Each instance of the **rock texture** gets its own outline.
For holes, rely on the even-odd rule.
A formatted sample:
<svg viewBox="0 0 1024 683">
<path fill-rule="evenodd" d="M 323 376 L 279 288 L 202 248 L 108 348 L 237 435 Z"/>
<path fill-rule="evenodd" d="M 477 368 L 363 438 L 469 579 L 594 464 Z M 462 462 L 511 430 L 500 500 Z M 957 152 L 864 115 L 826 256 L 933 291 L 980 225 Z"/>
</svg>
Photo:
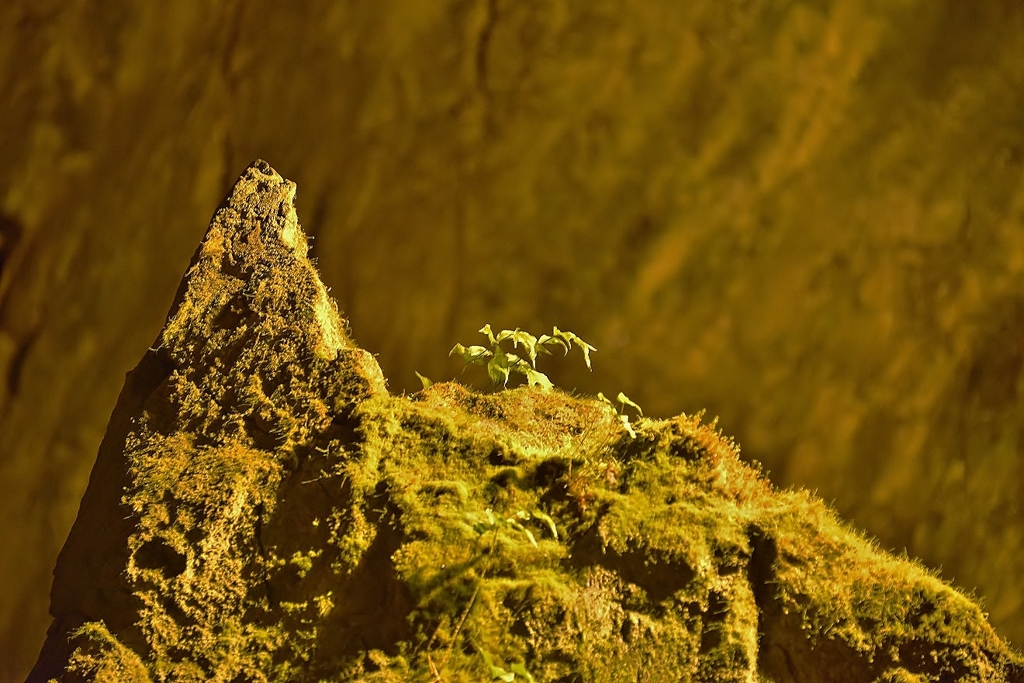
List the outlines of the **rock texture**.
<svg viewBox="0 0 1024 683">
<path fill-rule="evenodd" d="M 247 168 L 211 222 L 157 342 L 129 375 L 103 441 L 78 517 L 57 564 L 51 606 L 54 622 L 30 681 L 479 681 L 724 681 L 823 682 L 1024 681 L 1024 661 L 999 639 L 976 604 L 917 564 L 882 552 L 807 493 L 775 490 L 760 473 L 740 461 L 733 443 L 697 417 L 639 421 L 631 437 L 612 410 L 598 401 L 532 387 L 481 395 L 454 383 L 438 383 L 412 396 L 391 396 L 373 356 L 354 344 L 310 261 L 294 207 L 295 186 L 261 161 Z"/>
<path fill-rule="evenodd" d="M 55 621 L 33 680 L 45 680 L 65 666 L 68 635 L 81 627 L 112 634 L 110 642 L 162 661 L 188 659 L 172 671 L 153 670 L 156 678 L 205 680 L 202 667 L 183 672 L 204 649 L 225 638 L 235 638 L 245 648 L 243 632 L 258 625 L 241 619 L 258 604 L 257 594 L 264 590 L 261 561 L 263 516 L 276 508 L 287 475 L 311 457 L 309 452 L 352 430 L 351 415 L 356 404 L 369 395 L 385 393 L 383 376 L 368 353 L 352 346 L 334 304 L 307 257 L 307 239 L 298 224 L 294 203 L 295 184 L 282 178 L 263 161 L 250 165 L 218 210 L 185 278 L 159 340 L 128 378 L 110 422 L 77 519 L 56 566 L 51 608 Z M 223 656 L 236 656 L 230 645 Z"/>
</svg>

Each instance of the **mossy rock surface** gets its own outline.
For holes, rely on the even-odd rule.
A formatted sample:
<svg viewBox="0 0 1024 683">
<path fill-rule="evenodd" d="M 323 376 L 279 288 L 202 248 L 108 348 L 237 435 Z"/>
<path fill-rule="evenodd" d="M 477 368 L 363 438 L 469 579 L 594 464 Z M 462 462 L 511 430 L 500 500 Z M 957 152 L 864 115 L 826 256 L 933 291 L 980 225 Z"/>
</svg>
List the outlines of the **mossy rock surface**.
<svg viewBox="0 0 1024 683">
<path fill-rule="evenodd" d="M 740 460 L 736 446 L 698 416 L 637 420 L 630 435 L 612 408 L 594 399 L 530 386 L 487 394 L 440 382 L 410 396 L 390 395 L 373 356 L 356 346 L 308 258 L 294 208 L 295 186 L 260 161 L 246 170 L 212 220 L 157 343 L 129 376 L 107 432 L 78 518 L 57 565 L 51 610 L 56 619 L 31 681 L 514 681 L 1024 681 L 1024 660 L 994 633 L 978 605 L 915 562 L 886 554 L 805 491 L 777 491 L 759 470 Z"/>
</svg>

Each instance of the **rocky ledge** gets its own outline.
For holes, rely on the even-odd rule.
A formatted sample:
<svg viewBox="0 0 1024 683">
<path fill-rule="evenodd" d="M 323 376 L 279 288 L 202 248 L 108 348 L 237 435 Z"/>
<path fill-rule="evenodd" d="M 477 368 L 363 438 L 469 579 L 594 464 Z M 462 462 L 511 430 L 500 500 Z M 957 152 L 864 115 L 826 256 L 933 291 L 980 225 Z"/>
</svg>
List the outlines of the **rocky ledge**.
<svg viewBox="0 0 1024 683">
<path fill-rule="evenodd" d="M 736 446 L 698 416 L 638 420 L 630 434 L 607 404 L 533 386 L 481 395 L 455 383 L 438 383 L 412 396 L 391 396 L 373 356 L 355 345 L 310 260 L 294 206 L 295 186 L 260 160 L 247 168 L 211 221 L 156 343 L 128 376 L 104 438 L 78 517 L 56 566 L 51 605 L 53 624 L 30 681 L 561 681 L 724 681 L 823 682 L 1024 681 L 1024 659 L 997 637 L 977 604 L 918 563 L 885 553 L 807 492 L 775 489 L 757 469 L 739 459 Z"/>
</svg>

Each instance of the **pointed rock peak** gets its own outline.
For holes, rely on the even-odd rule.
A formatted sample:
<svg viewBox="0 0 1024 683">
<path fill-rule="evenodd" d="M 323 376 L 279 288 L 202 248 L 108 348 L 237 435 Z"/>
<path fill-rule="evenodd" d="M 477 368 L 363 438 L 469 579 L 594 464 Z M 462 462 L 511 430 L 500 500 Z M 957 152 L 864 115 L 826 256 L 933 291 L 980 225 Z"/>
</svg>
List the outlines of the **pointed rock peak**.
<svg viewBox="0 0 1024 683">
<path fill-rule="evenodd" d="M 308 244 L 298 220 L 295 204 L 296 184 L 282 177 L 266 162 L 258 159 L 245 169 L 214 216 L 181 286 L 159 343 L 179 360 L 194 363 L 213 347 L 222 348 L 225 338 L 237 333 L 255 333 L 261 338 L 291 336 L 291 342 L 324 359 L 334 359 L 340 350 L 353 347 L 337 308 L 307 256 Z"/>
<path fill-rule="evenodd" d="M 77 518 L 55 568 L 51 604 L 54 623 L 30 681 L 66 680 L 91 657 L 91 648 L 115 644 L 116 674 L 82 674 L 81 680 L 150 680 L 139 656 L 156 664 L 166 679 L 220 680 L 220 673 L 204 677 L 188 665 L 168 673 L 162 663 L 202 643 L 222 642 L 225 633 L 243 633 L 249 615 L 266 609 L 267 592 L 249 593 L 242 577 L 263 576 L 280 558 L 261 555 L 265 522 L 274 508 L 290 497 L 301 505 L 309 494 L 302 482 L 315 479 L 329 452 L 338 453 L 355 438 L 356 409 L 370 397 L 387 394 L 383 377 L 371 354 L 352 343 L 336 307 L 307 256 L 307 243 L 296 216 L 294 183 L 281 177 L 266 162 L 257 161 L 245 170 L 215 214 L 181 284 L 158 343 L 129 375 L 112 415 Z M 262 677 L 246 673 L 224 679 L 248 680 Z M 298 487 L 302 495 L 288 496 L 288 487 Z"/>
<path fill-rule="evenodd" d="M 256 160 L 246 168 L 236 182 L 220 210 L 230 209 L 235 217 L 242 218 L 242 222 L 232 222 L 229 227 L 241 235 L 253 234 L 256 239 L 262 238 L 282 243 L 294 252 L 297 259 L 305 259 L 308 247 L 306 238 L 299 225 L 295 205 L 296 186 L 294 182 L 283 178 L 265 160 Z"/>
<path fill-rule="evenodd" d="M 274 450 L 281 446 L 306 447 L 336 414 L 344 413 L 368 395 L 387 393 L 381 370 L 369 353 L 356 347 L 345 331 L 345 324 L 307 255 L 307 240 L 298 222 L 295 204 L 296 186 L 261 160 L 245 169 L 214 216 L 182 282 L 155 352 L 175 369 L 165 405 L 147 418 L 157 431 L 184 430 L 217 442 L 242 434 L 262 448 Z M 167 426 L 156 426 L 157 414 L 170 416 Z M 181 415 L 197 416 L 183 422 Z"/>
</svg>

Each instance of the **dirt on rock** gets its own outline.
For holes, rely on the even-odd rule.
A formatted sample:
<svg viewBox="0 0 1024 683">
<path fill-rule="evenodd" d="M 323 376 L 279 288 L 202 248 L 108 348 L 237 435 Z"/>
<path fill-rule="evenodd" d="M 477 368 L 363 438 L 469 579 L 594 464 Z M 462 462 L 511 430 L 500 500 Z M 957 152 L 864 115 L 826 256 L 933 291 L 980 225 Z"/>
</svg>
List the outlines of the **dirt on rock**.
<svg viewBox="0 0 1024 683">
<path fill-rule="evenodd" d="M 760 471 L 739 459 L 736 445 L 699 416 L 637 420 L 630 435 L 612 408 L 597 400 L 531 386 L 482 394 L 455 383 L 438 383 L 412 395 L 390 395 L 373 356 L 355 344 L 309 259 L 294 207 L 295 186 L 261 160 L 247 168 L 211 221 L 158 340 L 127 380 L 101 447 L 81 509 L 56 567 L 51 609 L 55 621 L 30 681 L 560 681 L 752 681 L 797 682 L 1024 681 L 1024 660 L 995 634 L 978 605 L 916 562 L 887 554 L 807 492 L 775 489 Z"/>
</svg>

